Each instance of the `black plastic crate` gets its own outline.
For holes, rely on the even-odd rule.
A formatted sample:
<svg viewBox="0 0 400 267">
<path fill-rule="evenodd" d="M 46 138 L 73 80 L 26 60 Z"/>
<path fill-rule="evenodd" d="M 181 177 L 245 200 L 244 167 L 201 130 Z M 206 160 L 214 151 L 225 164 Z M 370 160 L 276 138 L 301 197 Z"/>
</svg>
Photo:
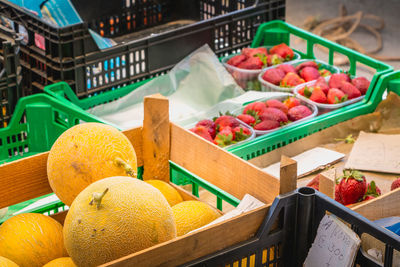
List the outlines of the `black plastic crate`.
<svg viewBox="0 0 400 267">
<path fill-rule="evenodd" d="M 11 30 L 1 25 L 0 26 L 0 128 L 6 127 L 10 120 L 16 106 L 18 99 L 24 95 L 21 88 L 21 68 L 19 62 L 19 50 L 21 38 Z"/>
<path fill-rule="evenodd" d="M 13 21 L 16 31 L 27 31 L 28 41 L 21 44 L 21 64 L 24 70 L 23 90 L 27 92 L 39 92 L 46 85 L 65 80 L 73 89 L 78 97 L 82 98 L 155 76 L 166 72 L 192 51 L 206 43 L 220 56 L 250 45 L 258 27 L 263 22 L 285 18 L 285 0 L 146 0 L 126 0 L 116 1 L 100 0 L 71 0 L 85 22 L 65 27 L 59 28 L 40 19 L 28 11 L 5 0 L 0 0 L 0 15 Z M 105 37 L 111 37 L 119 43 L 113 47 L 103 50 L 99 49 L 89 33 L 89 27 Z M 45 48 L 41 49 L 35 43 L 35 37 L 44 39 Z"/>
<path fill-rule="evenodd" d="M 385 262 L 383 266 L 392 266 L 394 249 L 400 251 L 400 237 L 393 233 L 375 224 L 362 216 L 312 188 L 302 187 L 293 192 L 276 198 L 259 230 L 254 238 L 184 265 L 185 266 L 287 266 L 302 266 L 315 237 L 320 221 L 327 212 L 335 215 L 346 223 L 350 224 L 352 229 L 360 236 L 364 233 L 372 236 L 386 244 L 384 255 Z M 360 247 L 356 259 L 355 266 L 382 266 L 372 259 Z"/>
</svg>

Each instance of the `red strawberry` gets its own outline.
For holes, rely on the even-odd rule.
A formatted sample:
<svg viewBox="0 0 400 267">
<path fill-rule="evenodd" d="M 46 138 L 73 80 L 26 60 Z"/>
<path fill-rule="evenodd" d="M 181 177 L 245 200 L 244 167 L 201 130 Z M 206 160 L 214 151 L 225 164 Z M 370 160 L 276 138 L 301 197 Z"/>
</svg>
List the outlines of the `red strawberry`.
<svg viewBox="0 0 400 267">
<path fill-rule="evenodd" d="M 356 98 L 361 96 L 361 92 L 352 84 L 349 82 L 343 82 L 340 88 L 339 89 L 343 91 L 348 97 L 348 99 L 351 99 Z"/>
<path fill-rule="evenodd" d="M 247 114 L 241 114 L 237 116 L 238 119 L 245 123 L 249 125 L 252 125 L 256 123 L 256 119 L 252 116 Z"/>
<path fill-rule="evenodd" d="M 310 67 L 314 68 L 318 70 L 318 64 L 316 62 L 312 61 L 307 61 L 302 63 L 297 66 L 296 67 L 295 69 L 298 74 L 302 69 L 306 67 Z"/>
<path fill-rule="evenodd" d="M 215 130 L 215 125 L 214 121 L 206 119 L 204 120 L 199 121 L 196 125 L 196 127 L 199 126 L 203 126 L 207 128 L 212 138 L 215 138 L 216 131 Z"/>
<path fill-rule="evenodd" d="M 283 105 L 284 103 L 288 108 L 289 109 L 294 108 L 292 107 L 299 106 L 300 104 L 300 100 L 294 97 L 288 97 L 287 99 L 283 101 Z"/>
<path fill-rule="evenodd" d="M 225 127 L 230 126 L 228 127 L 234 128 L 238 126 L 239 126 L 239 122 L 232 116 L 226 115 L 222 115 L 224 116 L 221 116 L 215 120 L 216 129 L 219 130 L 220 130 Z"/>
<path fill-rule="evenodd" d="M 326 78 L 320 77 L 316 80 L 316 81 L 314 85 L 314 87 L 318 87 L 326 94 L 328 94 L 329 88 L 328 84 L 325 79 Z"/>
<path fill-rule="evenodd" d="M 280 65 L 275 68 L 280 69 L 286 74 L 290 72 L 296 73 L 295 67 L 289 64 L 282 64 Z"/>
<path fill-rule="evenodd" d="M 336 88 L 331 88 L 328 93 L 327 100 L 329 104 L 334 104 L 341 103 L 345 101 L 347 101 L 347 95 L 346 95 L 340 90 Z"/>
<path fill-rule="evenodd" d="M 303 105 L 299 105 L 289 109 L 288 113 L 288 117 L 290 121 L 296 121 L 304 118 L 312 114 L 311 110 L 307 107 Z"/>
<path fill-rule="evenodd" d="M 329 84 L 328 82 L 330 88 L 340 88 L 343 82 L 349 82 L 351 81 L 349 76 L 347 74 L 341 73 L 335 73 L 334 75 L 333 73 L 329 80 Z"/>
<path fill-rule="evenodd" d="M 340 194 L 339 191 L 339 187 L 337 184 L 335 187 L 335 200 L 340 203 L 343 204 L 344 204 Z"/>
<path fill-rule="evenodd" d="M 240 63 L 244 62 L 247 58 L 246 56 L 242 55 L 237 55 L 231 58 L 227 61 L 227 64 L 234 66 L 238 66 Z"/>
<path fill-rule="evenodd" d="M 280 44 L 275 46 L 270 49 L 269 53 L 272 54 L 277 54 L 286 60 L 290 60 L 294 57 L 294 53 L 292 49 L 284 43 L 282 43 Z"/>
<path fill-rule="evenodd" d="M 208 141 L 213 142 L 213 139 L 210 134 L 207 128 L 203 126 L 197 126 L 189 130 L 200 136 Z"/>
<path fill-rule="evenodd" d="M 328 70 L 326 69 L 320 69 L 319 72 L 320 76 L 323 77 L 327 77 L 333 74 Z"/>
<path fill-rule="evenodd" d="M 267 49 L 264 47 L 259 47 L 257 48 L 244 48 L 241 53 L 243 55 L 247 57 L 252 57 L 257 56 L 257 54 L 267 55 Z"/>
<path fill-rule="evenodd" d="M 342 199 L 343 205 L 347 205 L 356 203 L 362 199 L 365 193 L 367 186 L 365 176 L 361 172 L 354 170 L 343 170 L 343 176 L 341 176 L 340 181 L 338 185 L 340 198 Z"/>
<path fill-rule="evenodd" d="M 278 100 L 276 99 L 271 99 L 266 101 L 266 105 L 267 107 L 276 108 L 280 109 L 280 110 L 286 114 L 287 114 L 288 110 L 288 107 L 284 104 Z"/>
<path fill-rule="evenodd" d="M 254 129 L 257 130 L 263 131 L 267 130 L 271 130 L 279 127 L 280 125 L 280 123 L 274 120 L 264 120 L 254 126 Z"/>
<path fill-rule="evenodd" d="M 272 69 L 265 70 L 267 71 L 262 75 L 262 79 L 275 85 L 279 85 L 280 81 L 285 77 L 285 72 L 280 69 L 276 68 L 272 68 Z"/>
<path fill-rule="evenodd" d="M 251 70 L 252 69 L 262 69 L 264 65 L 264 64 L 260 58 L 258 57 L 249 57 L 244 61 L 240 63 L 237 67 L 239 68 Z"/>
<path fill-rule="evenodd" d="M 366 190 L 364 195 L 364 199 L 369 196 L 376 197 L 377 197 L 381 195 L 381 191 L 379 187 L 376 185 L 374 181 L 370 181 L 372 182 L 370 183 L 367 182 Z"/>
<path fill-rule="evenodd" d="M 288 73 L 287 73 L 281 81 L 280 84 L 281 87 L 294 87 L 300 84 L 305 82 L 304 79 L 300 78 L 297 74 L 290 72 Z"/>
<path fill-rule="evenodd" d="M 272 54 L 274 55 L 267 55 L 267 65 L 270 66 L 277 65 L 282 63 L 286 60 L 280 56 L 276 54 Z"/>
<path fill-rule="evenodd" d="M 394 181 L 393 181 L 391 186 L 391 190 L 394 190 L 400 187 L 400 177 L 399 177 Z"/>
<path fill-rule="evenodd" d="M 300 72 L 300 76 L 307 82 L 318 79 L 320 76 L 318 70 L 312 67 L 304 67 Z"/>
<path fill-rule="evenodd" d="M 265 112 L 266 106 L 264 102 L 254 102 L 249 104 L 244 108 L 244 109 L 242 113 L 254 116 L 259 115 Z"/>
<path fill-rule="evenodd" d="M 224 147 L 231 144 L 234 139 L 234 133 L 232 132 L 232 128 L 228 126 L 225 126 L 219 131 L 214 140 L 214 143 L 221 147 Z"/>
<path fill-rule="evenodd" d="M 365 77 L 356 77 L 358 78 L 354 78 L 351 82 L 360 92 L 363 95 L 365 95 L 369 87 L 370 83 Z"/>
<path fill-rule="evenodd" d="M 279 109 L 275 108 L 267 108 L 264 112 L 264 113 L 260 115 L 260 119 L 261 121 L 268 120 L 272 120 L 276 121 L 280 123 L 286 123 L 288 120 L 287 116 L 284 112 Z"/>
<path fill-rule="evenodd" d="M 252 135 L 250 129 L 247 128 L 242 126 L 240 126 L 233 129 L 233 134 L 234 132 L 235 136 L 234 140 L 237 141 L 241 141 L 245 140 Z"/>
<path fill-rule="evenodd" d="M 375 196 L 369 195 L 367 197 L 366 195 L 363 199 L 363 201 L 366 201 L 371 200 L 377 198 Z"/>
<path fill-rule="evenodd" d="M 305 186 L 310 187 L 311 187 L 317 190 L 319 190 L 319 182 L 320 174 L 317 175 Z"/>
<path fill-rule="evenodd" d="M 309 99 L 315 102 L 320 103 L 327 103 L 327 98 L 323 91 L 318 87 L 315 87 Z"/>
</svg>

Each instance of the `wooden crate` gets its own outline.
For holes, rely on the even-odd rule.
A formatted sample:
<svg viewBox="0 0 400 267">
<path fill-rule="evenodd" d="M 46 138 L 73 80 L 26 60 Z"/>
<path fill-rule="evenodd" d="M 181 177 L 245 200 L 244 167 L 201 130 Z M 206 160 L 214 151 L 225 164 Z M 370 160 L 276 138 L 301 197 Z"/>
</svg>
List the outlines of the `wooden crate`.
<svg viewBox="0 0 400 267">
<path fill-rule="evenodd" d="M 262 207 L 226 221 L 138 252 L 109 263 L 103 266 L 176 266 L 217 251 L 237 243 L 248 239 L 254 235 L 265 217 L 272 201 L 280 192 L 284 193 L 295 189 L 296 163 L 287 158 L 282 158 L 281 181 L 267 174 L 252 164 L 204 140 L 198 136 L 174 124 L 169 122 L 168 100 L 160 95 L 155 95 L 144 99 L 144 116 L 143 127 L 134 128 L 123 132 L 131 142 L 136 150 L 138 161 L 138 166 L 144 166 L 144 179 L 157 179 L 169 181 L 169 160 L 177 164 L 241 200 L 245 194 L 250 194 L 266 204 Z M 12 162 L 0 166 L 0 208 L 5 207 L 47 194 L 52 192 L 47 179 L 46 168 L 48 152 Z M 62 223 L 67 212 L 63 212 L 52 216 Z M 185 199 L 189 199 L 193 196 L 178 188 Z"/>
</svg>

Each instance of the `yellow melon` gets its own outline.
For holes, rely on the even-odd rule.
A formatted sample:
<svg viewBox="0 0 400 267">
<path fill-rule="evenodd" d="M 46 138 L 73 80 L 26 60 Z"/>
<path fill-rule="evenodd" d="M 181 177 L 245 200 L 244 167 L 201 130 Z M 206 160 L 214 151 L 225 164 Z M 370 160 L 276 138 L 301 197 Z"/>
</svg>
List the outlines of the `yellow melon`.
<svg viewBox="0 0 400 267">
<path fill-rule="evenodd" d="M 78 266 L 96 266 L 135 252 L 176 237 L 176 229 L 171 208 L 163 195 L 154 187 L 138 179 L 127 177 L 111 177 L 94 182 L 81 192 L 73 202 L 64 222 L 64 233 L 65 245 L 69 255 Z"/>
<path fill-rule="evenodd" d="M 43 266 L 44 267 L 76 267 L 76 266 L 70 257 L 63 257 L 51 261 Z"/>
<path fill-rule="evenodd" d="M 134 148 L 126 136 L 113 127 L 104 124 L 96 123 L 85 123 L 73 127 L 69 129 L 60 136 L 53 145 L 49 154 L 47 164 L 47 172 L 50 185 L 53 190 L 63 203 L 70 205 L 76 196 L 85 188 L 93 182 L 107 177 L 116 176 L 128 176 L 137 171 L 137 160 Z"/>
<path fill-rule="evenodd" d="M 171 207 L 183 201 L 182 197 L 177 190 L 167 183 L 163 181 L 159 180 L 146 180 L 145 182 L 149 183 L 150 184 L 159 190 L 164 196 L 167 200 Z"/>
<path fill-rule="evenodd" d="M 55 220 L 47 216 L 40 214 L 27 213 L 17 215 L 4 222 L 0 227 L 0 255 L 5 257 L 13 261 L 21 267 L 27 266 L 31 267 L 38 266 L 42 266 L 52 260 L 60 257 L 67 256 L 63 241 L 63 232 L 62 225 Z"/>
<path fill-rule="evenodd" d="M 18 267 L 18 265 L 14 262 L 8 259 L 1 256 L 0 257 L 0 266 L 3 267 Z"/>
<path fill-rule="evenodd" d="M 215 209 L 204 203 L 200 201 L 191 200 L 189 201 L 184 201 L 172 207 L 172 209 L 177 229 L 177 235 L 180 236 L 205 225 L 220 217 L 220 213 Z"/>
</svg>

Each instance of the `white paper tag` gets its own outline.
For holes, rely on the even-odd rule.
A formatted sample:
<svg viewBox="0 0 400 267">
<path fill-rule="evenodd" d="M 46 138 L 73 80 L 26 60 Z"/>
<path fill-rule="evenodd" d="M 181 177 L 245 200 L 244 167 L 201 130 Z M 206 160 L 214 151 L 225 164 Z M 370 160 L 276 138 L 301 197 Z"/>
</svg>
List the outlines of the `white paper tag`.
<svg viewBox="0 0 400 267">
<path fill-rule="evenodd" d="M 310 150 L 304 152 L 292 158 L 293 160 L 297 161 L 297 177 L 300 178 L 314 171 L 319 169 L 324 168 L 328 165 L 336 162 L 343 158 L 344 158 L 345 154 L 341 153 L 321 147 L 317 147 Z M 266 172 L 278 178 L 280 177 L 280 162 L 277 162 L 263 169 Z"/>
<path fill-rule="evenodd" d="M 324 266 L 329 267 L 339 266 L 348 267 L 353 266 L 354 260 L 361 242 L 360 238 L 347 226 L 333 215 L 325 215 L 319 225 L 315 239 L 304 263 L 304 267 L 320 267 Z"/>
</svg>

